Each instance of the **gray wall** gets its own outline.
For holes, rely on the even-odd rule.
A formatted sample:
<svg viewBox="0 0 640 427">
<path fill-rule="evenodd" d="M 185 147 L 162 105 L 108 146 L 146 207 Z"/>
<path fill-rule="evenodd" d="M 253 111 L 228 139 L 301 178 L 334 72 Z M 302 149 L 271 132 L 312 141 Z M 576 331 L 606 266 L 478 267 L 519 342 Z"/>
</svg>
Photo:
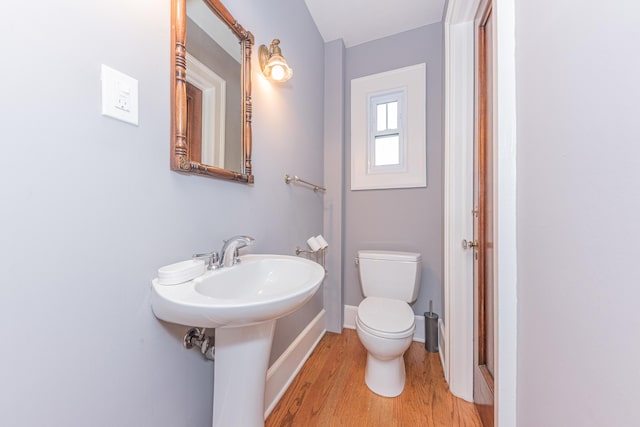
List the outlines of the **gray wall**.
<svg viewBox="0 0 640 427">
<path fill-rule="evenodd" d="M 323 42 L 302 2 L 246 0 L 228 2 L 229 10 L 264 44 L 277 37 L 296 74 L 291 82 L 278 88 L 263 81 L 254 66 L 254 155 L 256 182 L 252 187 L 169 171 L 169 116 L 170 2 L 117 0 L 104 2 L 34 0 L 4 4 L 3 15 L 9 17 L 2 28 L 4 66 L 0 70 L 0 126 L 2 133 L 0 164 L 0 264 L 3 270 L 0 285 L 0 420 L 1 426 L 205 426 L 211 423 L 213 365 L 196 352 L 183 350 L 181 340 L 186 328 L 159 322 L 150 309 L 150 280 L 160 266 L 191 257 L 192 253 L 220 248 L 221 239 L 237 233 L 251 234 L 258 240 L 250 252 L 293 253 L 295 247 L 322 230 L 322 195 L 283 184 L 284 172 L 300 174 L 313 181 L 323 182 Z M 140 125 L 136 127 L 100 115 L 100 63 L 111 66 L 140 80 Z M 276 357 L 322 308 L 321 291 L 303 310 L 278 322 L 272 357 Z"/>
<path fill-rule="evenodd" d="M 345 244 L 343 256 L 344 267 L 345 305 L 358 305 L 363 298 L 354 259 L 359 249 L 382 249 L 418 252 L 422 254 L 422 282 L 417 302 L 413 306 L 415 312 L 421 314 L 428 309 L 429 299 L 434 300 L 434 311 L 441 312 L 442 296 L 443 264 L 442 139 L 442 24 L 437 23 L 346 49 L 345 70 L 345 93 L 347 100 L 345 110 L 345 138 L 347 142 L 345 150 L 345 223 L 344 228 Z M 427 188 L 354 191 L 350 191 L 350 131 L 350 81 L 355 78 L 416 64 L 427 63 L 427 96 L 426 115 L 427 143 Z"/>
<path fill-rule="evenodd" d="M 324 60 L 325 64 L 324 135 L 324 184 L 327 190 L 324 199 L 324 236 L 330 246 L 326 254 L 327 275 L 324 286 L 324 305 L 327 316 L 326 328 L 332 332 L 341 332 L 343 327 L 343 264 L 342 255 L 343 251 L 344 183 L 344 94 L 345 90 L 344 67 L 345 48 L 342 39 L 325 44 Z"/>
<path fill-rule="evenodd" d="M 640 61 L 637 56 L 640 24 L 638 3 L 633 0 L 600 3 L 597 7 L 575 0 L 559 2 L 551 0 L 531 1 L 517 0 L 516 5 L 516 28 L 518 175 L 518 366 L 517 415 L 519 427 L 556 426 L 623 426 L 640 425 L 637 402 L 640 379 L 640 313 L 640 266 L 637 249 L 640 238 L 640 180 L 637 175 L 640 162 L 640 105 Z"/>
</svg>

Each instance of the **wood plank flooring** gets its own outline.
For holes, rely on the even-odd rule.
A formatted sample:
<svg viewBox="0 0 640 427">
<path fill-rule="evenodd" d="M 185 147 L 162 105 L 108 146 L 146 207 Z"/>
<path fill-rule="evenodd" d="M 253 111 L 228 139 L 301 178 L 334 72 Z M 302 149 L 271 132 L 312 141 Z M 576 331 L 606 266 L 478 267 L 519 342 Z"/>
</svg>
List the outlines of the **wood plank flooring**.
<svg viewBox="0 0 640 427">
<path fill-rule="evenodd" d="M 400 396 L 393 398 L 381 397 L 370 391 L 364 383 L 366 353 L 354 330 L 345 329 L 342 334 L 327 333 L 320 342 L 305 365 L 266 421 L 266 427 L 300 426 L 347 426 L 351 427 L 364 426 L 447 426 L 482 427 L 475 405 L 451 395 L 445 380 L 438 354 L 426 352 L 422 343 L 414 342 L 405 354 L 407 380 L 404 392 Z"/>
</svg>

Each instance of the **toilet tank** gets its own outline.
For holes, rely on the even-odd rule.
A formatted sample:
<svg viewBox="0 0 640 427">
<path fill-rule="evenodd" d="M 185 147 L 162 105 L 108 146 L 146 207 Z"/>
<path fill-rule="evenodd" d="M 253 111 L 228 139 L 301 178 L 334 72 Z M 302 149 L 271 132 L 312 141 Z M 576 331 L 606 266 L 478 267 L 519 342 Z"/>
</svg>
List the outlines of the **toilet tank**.
<svg viewBox="0 0 640 427">
<path fill-rule="evenodd" d="M 396 299 L 411 303 L 416 300 L 420 286 L 421 268 L 421 255 L 418 253 L 390 251 L 366 250 L 359 250 L 358 254 L 359 274 L 363 292 L 365 297 L 382 297 Z"/>
</svg>

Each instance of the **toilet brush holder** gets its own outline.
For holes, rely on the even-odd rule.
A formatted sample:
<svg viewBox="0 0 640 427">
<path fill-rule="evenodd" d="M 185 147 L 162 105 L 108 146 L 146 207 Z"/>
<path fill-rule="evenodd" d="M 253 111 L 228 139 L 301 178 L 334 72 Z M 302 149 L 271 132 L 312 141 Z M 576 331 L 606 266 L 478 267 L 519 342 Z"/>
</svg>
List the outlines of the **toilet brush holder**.
<svg viewBox="0 0 640 427">
<path fill-rule="evenodd" d="M 430 311 L 424 313 L 425 321 L 425 347 L 427 351 L 432 352 L 438 352 L 438 315 L 432 311 L 432 303 L 430 300 Z"/>
</svg>

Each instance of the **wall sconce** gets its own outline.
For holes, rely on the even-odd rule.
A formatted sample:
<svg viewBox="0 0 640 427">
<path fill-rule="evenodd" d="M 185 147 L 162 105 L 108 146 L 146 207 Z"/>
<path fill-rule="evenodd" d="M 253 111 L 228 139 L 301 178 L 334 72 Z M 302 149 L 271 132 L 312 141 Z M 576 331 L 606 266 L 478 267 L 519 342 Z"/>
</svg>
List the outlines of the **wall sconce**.
<svg viewBox="0 0 640 427">
<path fill-rule="evenodd" d="M 291 78 L 293 74 L 293 70 L 288 65 L 285 59 L 282 55 L 281 48 L 279 47 L 280 39 L 274 39 L 271 43 L 269 49 L 264 45 L 259 46 L 259 60 L 261 69 L 265 77 L 271 81 L 280 82 L 285 82 Z"/>
</svg>

